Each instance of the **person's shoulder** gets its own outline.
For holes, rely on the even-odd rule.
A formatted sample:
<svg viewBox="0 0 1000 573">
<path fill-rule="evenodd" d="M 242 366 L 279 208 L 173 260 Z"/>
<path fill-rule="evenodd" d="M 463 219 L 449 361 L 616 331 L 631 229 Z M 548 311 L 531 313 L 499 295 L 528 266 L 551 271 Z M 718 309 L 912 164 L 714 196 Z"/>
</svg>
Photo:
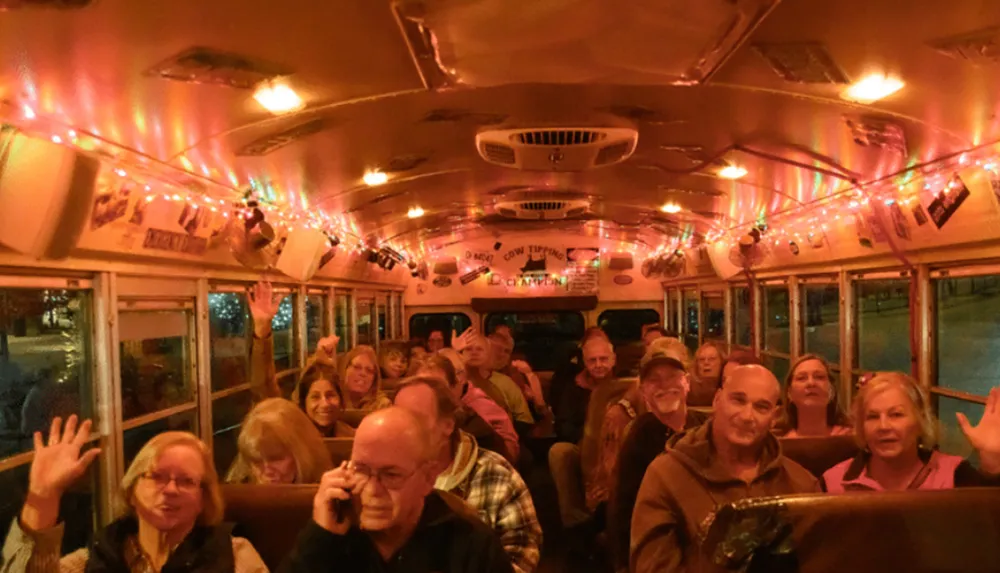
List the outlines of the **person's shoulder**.
<svg viewBox="0 0 1000 573">
<path fill-rule="evenodd" d="M 501 384 L 512 385 L 516 384 L 512 378 L 506 374 L 499 371 L 493 371 L 490 377 L 490 381 L 495 384 L 499 383 Z"/>
<path fill-rule="evenodd" d="M 786 456 L 782 455 L 781 460 L 782 469 L 789 478 L 789 486 L 794 490 L 788 493 L 805 493 L 819 490 L 819 480 L 808 470 L 798 463 Z"/>
<path fill-rule="evenodd" d="M 490 478 L 505 481 L 511 480 L 515 478 L 520 479 L 518 472 L 508 460 L 496 452 L 480 448 L 476 462 L 476 470 L 477 474 L 489 476 Z"/>
</svg>

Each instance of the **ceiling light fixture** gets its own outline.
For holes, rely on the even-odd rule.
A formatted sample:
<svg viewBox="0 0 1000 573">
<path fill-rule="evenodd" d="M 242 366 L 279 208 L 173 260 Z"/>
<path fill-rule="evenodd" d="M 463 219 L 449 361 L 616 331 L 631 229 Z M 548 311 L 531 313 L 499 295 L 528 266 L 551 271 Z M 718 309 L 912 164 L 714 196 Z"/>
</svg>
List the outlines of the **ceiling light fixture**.
<svg viewBox="0 0 1000 573">
<path fill-rule="evenodd" d="M 748 173 L 747 169 L 741 166 L 730 164 L 723 168 L 718 173 L 719 177 L 733 180 L 742 178 Z"/>
<path fill-rule="evenodd" d="M 413 207 L 408 210 L 407 216 L 412 219 L 418 218 L 422 217 L 425 213 L 423 209 L 418 206 L 417 207 Z"/>
<path fill-rule="evenodd" d="M 841 95 L 842 99 L 866 104 L 875 102 L 889 96 L 898 91 L 905 85 L 902 80 L 883 74 L 870 74 L 847 88 Z"/>
<path fill-rule="evenodd" d="M 384 172 L 375 170 L 366 172 L 363 176 L 364 183 L 369 186 L 376 186 L 384 184 L 388 181 L 388 175 Z"/>
<path fill-rule="evenodd" d="M 290 87 L 286 83 L 275 81 L 268 81 L 260 84 L 256 89 L 253 96 L 256 101 L 263 107 L 273 114 L 282 114 L 296 111 L 303 108 L 305 104 L 301 97 Z"/>
<path fill-rule="evenodd" d="M 661 208 L 662 212 L 670 214 L 674 214 L 678 213 L 682 210 L 681 206 L 675 203 L 665 203 Z"/>
</svg>

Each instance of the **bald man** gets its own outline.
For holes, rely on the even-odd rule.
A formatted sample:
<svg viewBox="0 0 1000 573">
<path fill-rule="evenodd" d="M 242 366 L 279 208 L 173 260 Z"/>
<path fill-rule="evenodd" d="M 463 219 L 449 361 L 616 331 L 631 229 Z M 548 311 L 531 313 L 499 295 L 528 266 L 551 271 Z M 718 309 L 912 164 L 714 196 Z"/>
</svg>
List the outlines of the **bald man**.
<svg viewBox="0 0 1000 573">
<path fill-rule="evenodd" d="M 746 498 L 801 493 L 820 492 L 818 481 L 808 471 L 782 455 L 778 441 L 770 433 L 780 393 L 780 386 L 773 374 L 762 366 L 751 365 L 734 368 L 713 400 L 714 416 L 709 422 L 673 437 L 665 453 L 653 461 L 643 478 L 632 516 L 630 570 L 634 573 L 657 573 L 702 570 L 702 557 L 698 543 L 705 534 L 714 513 L 720 506 Z"/>
<path fill-rule="evenodd" d="M 469 573 L 481 571 L 511 573 L 511 564 L 493 531 L 469 512 L 433 490 L 437 472 L 436 457 L 428 431 L 419 419 L 405 409 L 391 406 L 365 417 L 356 433 L 350 462 L 324 474 L 314 499 L 313 520 L 300 535 L 295 547 L 280 570 L 297 573 L 347 571 L 410 571 L 420 573 Z"/>
</svg>

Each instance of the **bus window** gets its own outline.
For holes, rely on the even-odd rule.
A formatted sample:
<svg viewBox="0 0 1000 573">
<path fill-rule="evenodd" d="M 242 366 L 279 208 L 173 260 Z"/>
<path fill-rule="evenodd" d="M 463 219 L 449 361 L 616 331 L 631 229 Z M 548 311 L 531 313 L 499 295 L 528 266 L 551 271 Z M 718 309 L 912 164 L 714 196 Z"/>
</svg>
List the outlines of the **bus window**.
<svg viewBox="0 0 1000 573">
<path fill-rule="evenodd" d="M 858 367 L 865 371 L 896 371 L 911 373 L 909 279 L 883 280 L 862 281 L 856 282 L 856 296 Z"/>
<path fill-rule="evenodd" d="M 91 374 L 93 366 L 91 344 L 91 292 L 87 290 L 0 288 L 0 461 L 4 468 L 0 473 L 0 521 L 9 525 L 20 512 L 27 493 L 31 459 L 32 436 L 36 430 L 47 436 L 52 417 L 59 416 L 65 418 L 74 413 L 95 420 L 92 439 L 98 428 Z M 99 462 L 95 462 L 62 498 L 59 516 L 64 528 L 63 554 L 89 544 L 100 500 Z"/>
<path fill-rule="evenodd" d="M 699 303 L 696 291 L 683 291 L 683 333 L 684 341 L 686 345 L 692 353 L 696 351 L 700 344 L 699 333 Z"/>
<path fill-rule="evenodd" d="M 598 318 L 598 324 L 615 345 L 632 342 L 641 341 L 642 328 L 649 324 L 661 325 L 660 313 L 653 309 L 610 309 L 602 312 Z"/>
<path fill-rule="evenodd" d="M 249 331 L 251 323 L 245 293 L 208 293 L 211 373 L 211 389 L 215 391 L 234 387 L 246 383 L 249 379 L 248 364 L 250 335 Z"/>
<path fill-rule="evenodd" d="M 511 327 L 515 342 L 515 352 L 523 354 L 534 370 L 541 371 L 553 370 L 574 351 L 586 328 L 585 321 L 581 313 L 574 311 L 558 311 L 554 312 L 508 312 L 492 313 L 486 316 L 486 332 L 492 332 L 499 324 L 506 324 Z"/>
<path fill-rule="evenodd" d="M 338 290 L 335 294 L 335 320 L 334 333 L 339 339 L 337 349 L 338 353 L 345 353 L 349 347 L 350 341 L 351 326 L 350 322 L 351 318 L 350 314 L 351 310 L 351 293 Z"/>
<path fill-rule="evenodd" d="M 839 286 L 835 284 L 824 284 L 820 285 L 804 285 L 801 290 L 802 316 L 804 352 L 818 355 L 824 358 L 835 368 L 839 367 L 840 352 Z"/>
<path fill-rule="evenodd" d="M 272 320 L 272 336 L 274 348 L 274 359 L 276 372 L 281 372 L 298 366 L 298 357 L 295 347 L 294 327 L 295 329 L 294 311 L 297 295 L 293 293 L 284 297 L 279 305 L 278 311 Z"/>
<path fill-rule="evenodd" d="M 121 311 L 119 315 L 119 329 L 122 419 L 126 422 L 136 418 L 145 419 L 151 414 L 186 404 L 194 408 L 195 392 L 193 366 L 193 314 L 189 308 L 183 310 Z"/>
<path fill-rule="evenodd" d="M 751 322 L 750 291 L 748 287 L 743 286 L 733 288 L 732 301 L 732 314 L 733 340 L 734 345 L 748 348 L 752 346 L 751 333 Z"/>
<path fill-rule="evenodd" d="M 356 302 L 356 312 L 357 322 L 356 326 L 357 338 L 357 345 L 366 345 L 375 346 L 377 333 L 375 331 L 373 325 L 372 317 L 375 301 L 370 298 L 359 298 Z"/>
<path fill-rule="evenodd" d="M 320 339 L 325 336 L 326 296 L 323 294 L 316 293 L 307 295 L 306 300 L 306 348 L 308 356 L 314 353 Z"/>
<path fill-rule="evenodd" d="M 472 320 L 465 313 L 421 313 L 412 315 L 409 320 L 408 330 L 410 338 L 421 338 L 425 340 L 432 331 L 439 330 L 444 334 L 446 346 L 450 344 L 450 338 L 452 330 L 460 334 L 472 326 Z"/>
<path fill-rule="evenodd" d="M 783 381 L 790 366 L 790 299 L 787 286 L 783 284 L 776 285 L 766 285 L 762 288 L 763 300 L 762 310 L 764 317 L 764 323 L 762 360 L 765 366 L 773 372 L 779 381 Z"/>
<path fill-rule="evenodd" d="M 703 342 L 708 342 L 725 343 L 725 308 L 723 295 L 721 291 L 716 292 L 702 292 L 702 317 L 704 325 Z"/>
<path fill-rule="evenodd" d="M 937 387 L 978 397 L 985 398 L 996 383 L 1000 357 L 995 351 L 995 341 L 1000 339 L 1000 325 L 996 318 L 1000 312 L 1000 275 L 944 278 L 935 282 L 937 305 Z M 982 414 L 984 406 L 975 402 L 940 396 L 937 400 L 939 415 L 943 429 L 941 447 L 952 453 L 969 453 L 959 448 L 967 446 L 955 420 L 955 412 L 962 412 L 974 423 Z"/>
<path fill-rule="evenodd" d="M 252 396 L 249 390 L 244 390 L 235 393 L 212 398 L 213 453 L 216 470 L 223 479 L 237 454 L 237 441 L 242 421 L 253 405 Z"/>
</svg>

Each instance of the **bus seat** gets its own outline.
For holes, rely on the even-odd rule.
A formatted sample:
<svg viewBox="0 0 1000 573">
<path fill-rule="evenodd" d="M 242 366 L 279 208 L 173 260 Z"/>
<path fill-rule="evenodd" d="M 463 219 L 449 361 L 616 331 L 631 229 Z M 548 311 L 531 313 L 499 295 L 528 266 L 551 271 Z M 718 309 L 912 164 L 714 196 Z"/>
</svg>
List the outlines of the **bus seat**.
<svg viewBox="0 0 1000 573">
<path fill-rule="evenodd" d="M 600 434 L 607 408 L 618 401 L 631 389 L 637 386 L 637 379 L 631 378 L 624 378 L 615 380 L 600 386 L 591 394 L 583 435 L 580 446 L 581 464 L 583 468 L 594 468 L 597 462 L 599 446 Z"/>
<path fill-rule="evenodd" d="M 335 467 L 340 465 L 343 461 L 350 461 L 353 445 L 354 438 L 324 438 L 324 442 L 329 450 Z"/>
<path fill-rule="evenodd" d="M 802 466 L 818 478 L 826 471 L 838 463 L 855 456 L 859 450 L 853 436 L 832 436 L 819 438 L 788 438 L 779 440 L 784 455 Z"/>
<path fill-rule="evenodd" d="M 955 572 L 980 573 L 1000 571 L 1000 544 L 988 541 L 1000 538 L 1000 496 L 995 488 L 966 488 L 940 491 L 911 491 L 830 495 L 816 494 L 743 500 L 720 508 L 706 538 L 702 555 L 724 570 L 812 573 L 879 573 L 887 571 L 905 571 L 909 573 Z"/>
<path fill-rule="evenodd" d="M 299 532 L 303 530 L 312 517 L 313 501 L 317 485 L 268 485 L 224 484 L 221 489 L 225 507 L 225 521 L 235 523 L 237 527 L 233 534 L 245 537 L 250 541 L 270 570 L 276 571 L 280 563 L 293 548 Z"/>
<path fill-rule="evenodd" d="M 634 342 L 626 343 L 615 346 L 616 363 L 615 367 L 615 371 L 618 376 L 637 376 L 641 359 L 645 352 L 645 346 L 641 342 Z"/>
<path fill-rule="evenodd" d="M 351 427 L 356 429 L 360 425 L 361 421 L 369 412 L 359 409 L 344 409 L 341 414 L 341 421 L 342 421 Z"/>
</svg>

